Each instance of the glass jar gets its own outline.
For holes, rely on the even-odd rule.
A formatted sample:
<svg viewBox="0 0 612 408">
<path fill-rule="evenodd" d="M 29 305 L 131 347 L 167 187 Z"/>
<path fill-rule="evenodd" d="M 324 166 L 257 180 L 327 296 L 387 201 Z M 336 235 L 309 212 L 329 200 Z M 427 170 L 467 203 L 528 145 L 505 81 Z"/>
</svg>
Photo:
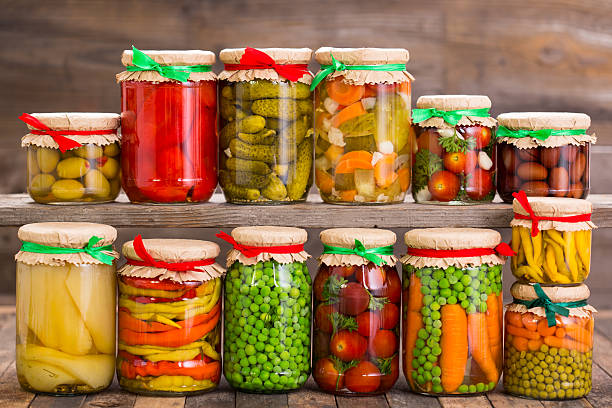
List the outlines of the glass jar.
<svg viewBox="0 0 612 408">
<path fill-rule="evenodd" d="M 220 184 L 228 202 L 239 204 L 279 204 L 305 201 L 312 184 L 313 138 L 313 100 L 309 86 L 312 78 L 307 68 L 312 53 L 311 49 L 266 49 L 258 50 L 247 48 L 221 50 L 220 59 L 226 64 L 225 69 L 220 75 L 220 148 Z M 268 58 L 281 64 L 287 69 L 298 67 L 296 76 L 283 77 L 283 71 L 276 71 L 268 66 L 255 69 L 247 60 L 255 55 Z M 246 60 L 248 67 L 242 68 Z"/>
<path fill-rule="evenodd" d="M 392 253 L 395 235 L 392 231 L 383 230 L 350 228 L 325 230 L 320 235 L 325 248 L 314 283 L 314 313 L 313 378 L 322 390 L 338 395 L 377 395 L 388 391 L 395 383 L 399 375 L 399 354 L 401 283 L 395 266 L 396 260 Z M 370 259 L 348 252 L 361 245 L 368 249 L 385 247 L 385 254 Z"/>
<path fill-rule="evenodd" d="M 403 202 L 411 180 L 411 158 L 414 135 L 410 126 L 411 92 L 411 82 L 414 78 L 404 69 L 410 55 L 406 49 L 375 49 L 369 48 L 349 49 L 322 47 L 315 52 L 316 60 L 324 67 L 332 67 L 332 57 L 348 66 L 347 70 L 334 71 L 317 84 L 315 100 L 315 178 L 321 197 L 325 202 L 339 204 L 386 204 Z M 379 70 L 352 70 L 350 64 L 361 65 Z M 385 72 L 384 67 L 396 67 Z"/>
<path fill-rule="evenodd" d="M 449 395 L 482 393 L 495 389 L 502 372 L 502 272 L 504 258 L 496 253 L 502 238 L 495 230 L 465 228 L 434 228 L 408 231 L 404 237 L 409 250 L 402 260 L 404 273 L 403 282 L 404 309 L 403 322 L 403 371 L 412 391 L 429 395 Z"/>
<path fill-rule="evenodd" d="M 176 239 L 142 239 L 139 234 L 135 240 L 125 243 L 122 251 L 128 263 L 119 270 L 119 340 L 117 360 L 117 375 L 121 388 L 138 394 L 164 396 L 192 395 L 213 390 L 217 387 L 221 374 L 221 299 L 223 268 L 213 261 L 219 253 L 219 245 L 207 241 Z"/>
<path fill-rule="evenodd" d="M 512 246 L 517 255 L 511 259 L 512 273 L 520 281 L 560 285 L 581 283 L 588 277 L 590 270 L 592 229 L 597 227 L 590 221 L 593 206 L 589 201 L 577 199 L 565 198 L 532 197 L 528 200 L 526 194 L 522 191 L 516 194 L 513 204 L 514 218 L 511 223 L 512 229 Z M 538 223 L 534 222 L 530 215 L 532 211 L 538 219 Z M 546 219 L 552 217 L 556 220 Z"/>
<path fill-rule="evenodd" d="M 217 186 L 217 143 L 216 128 L 217 106 L 217 89 L 216 76 L 211 72 L 191 72 L 187 80 L 181 81 L 160 75 L 155 71 L 133 71 L 133 51 L 124 51 L 122 61 L 129 69 L 116 76 L 121 84 L 122 108 L 121 120 L 122 130 L 122 186 L 131 201 L 137 203 L 186 203 L 203 202 L 209 200 Z M 209 67 L 215 60 L 214 53 L 207 51 L 145 51 L 151 58 L 166 67 L 173 66 L 179 69 L 183 66 Z"/>
<path fill-rule="evenodd" d="M 494 181 L 495 173 L 492 131 L 497 122 L 489 116 L 491 101 L 486 95 L 429 95 L 420 97 L 417 101 L 417 108 L 414 112 L 415 131 L 417 135 L 417 148 L 413 163 L 413 184 L 412 193 L 414 200 L 418 203 L 448 204 L 455 205 L 491 202 L 495 195 Z"/>
<path fill-rule="evenodd" d="M 596 142 L 596 135 L 588 135 L 587 131 L 590 124 L 590 116 L 580 113 L 532 112 L 522 112 L 518 113 L 505 113 L 498 116 L 499 128 L 496 133 L 497 175 L 497 191 L 504 202 L 508 203 L 512 202 L 512 193 L 522 190 L 529 196 L 567 197 L 580 199 L 588 196 L 590 188 L 590 145 Z"/>
<path fill-rule="evenodd" d="M 232 236 L 223 238 L 236 245 L 228 254 L 228 275 L 225 286 L 224 323 L 224 375 L 231 386 L 239 391 L 265 394 L 282 393 L 298 389 L 303 386 L 310 374 L 311 280 L 305 261 L 309 255 L 302 249 L 308 235 L 305 230 L 286 227 L 240 227 L 232 230 Z M 276 252 L 280 246 L 288 247 L 294 253 Z"/>
<path fill-rule="evenodd" d="M 58 223 L 27 224 L 19 229 L 18 235 L 23 245 L 16 257 L 17 264 L 16 269 L 16 368 L 18 380 L 23 389 L 30 392 L 61 396 L 77 395 L 98 392 L 108 387 L 112 381 L 114 373 L 116 291 L 115 262 L 119 255 L 111 248 L 116 236 L 116 229 L 106 225 L 87 223 Z"/>
<path fill-rule="evenodd" d="M 20 117 L 28 125 L 29 133 L 22 138 L 22 146 L 27 148 L 27 168 L 28 192 L 35 202 L 50 204 L 113 202 L 120 192 L 120 153 L 118 129 L 119 125 L 119 115 L 114 113 L 36 113 L 31 115 L 25 114 Z"/>
<path fill-rule="evenodd" d="M 586 285 L 559 287 L 542 287 L 517 283 L 510 288 L 515 301 L 509 305 L 505 315 L 504 391 L 514 395 L 542 400 L 567 400 L 580 398 L 586 396 L 592 388 L 592 370 L 594 321 L 593 314 L 597 311 L 586 303 L 590 293 Z M 568 317 L 561 316 L 550 309 L 539 307 L 529 309 L 525 304 L 538 299 L 547 298 L 554 303 L 559 303 L 570 312 Z M 567 302 L 578 302 L 584 301 L 582 306 L 568 308 Z"/>
</svg>

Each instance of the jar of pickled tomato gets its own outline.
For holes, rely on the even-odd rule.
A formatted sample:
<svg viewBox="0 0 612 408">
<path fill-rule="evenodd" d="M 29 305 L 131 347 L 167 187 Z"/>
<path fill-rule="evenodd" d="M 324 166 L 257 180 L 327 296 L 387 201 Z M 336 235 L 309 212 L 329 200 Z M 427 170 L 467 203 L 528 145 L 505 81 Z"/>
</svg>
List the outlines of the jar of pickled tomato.
<svg viewBox="0 0 612 408">
<path fill-rule="evenodd" d="M 134 48 L 123 52 L 122 63 L 128 68 L 116 76 L 121 86 L 122 111 L 121 115 L 122 135 L 122 186 L 131 201 L 137 203 L 190 203 L 208 201 L 217 185 L 217 138 L 216 133 L 217 99 L 216 76 L 210 70 L 216 56 L 210 51 L 141 51 Z"/>
<path fill-rule="evenodd" d="M 412 192 L 414 200 L 418 203 L 451 204 L 471 204 L 492 201 L 495 195 L 494 180 L 495 171 L 493 150 L 494 144 L 492 132 L 497 121 L 488 115 L 492 103 L 486 95 L 425 95 L 417 100 L 417 109 L 413 109 L 413 120 L 417 137 L 417 147 L 413 162 L 413 183 Z"/>
<path fill-rule="evenodd" d="M 340 204 L 386 204 L 403 202 L 411 181 L 411 156 L 415 137 L 410 125 L 411 93 L 411 82 L 415 79 L 405 69 L 410 56 L 406 49 L 352 48 L 338 48 L 322 47 L 315 52 L 315 59 L 322 65 L 313 82 L 315 93 L 315 181 L 324 202 Z"/>
<path fill-rule="evenodd" d="M 117 361 L 117 375 L 121 388 L 139 394 L 165 396 L 192 395 L 213 390 L 217 387 L 221 374 L 221 304 L 222 280 L 225 270 L 214 261 L 219 253 L 219 245 L 207 241 L 180 239 L 142 239 L 139 234 L 135 239 L 124 244 L 122 251 L 128 262 L 118 271 L 119 293 L 119 339 Z"/>
<path fill-rule="evenodd" d="M 392 231 L 376 229 L 349 228 L 323 230 L 320 235 L 324 248 L 314 285 L 314 313 L 313 378 L 322 390 L 338 395 L 375 395 L 384 393 L 393 386 L 399 375 L 400 314 L 401 284 L 395 265 L 397 260 L 393 255 L 393 245 L 397 237 Z"/>
<path fill-rule="evenodd" d="M 98 392 L 108 387 L 112 382 L 114 375 L 116 296 L 116 272 L 115 259 L 119 256 L 113 249 L 112 245 L 118 232 L 111 226 L 91 223 L 72 223 L 51 222 L 25 225 L 19 229 L 18 235 L 23 245 L 15 257 L 17 263 L 16 318 L 16 368 L 18 381 L 25 391 L 59 396 L 76 395 Z"/>
</svg>

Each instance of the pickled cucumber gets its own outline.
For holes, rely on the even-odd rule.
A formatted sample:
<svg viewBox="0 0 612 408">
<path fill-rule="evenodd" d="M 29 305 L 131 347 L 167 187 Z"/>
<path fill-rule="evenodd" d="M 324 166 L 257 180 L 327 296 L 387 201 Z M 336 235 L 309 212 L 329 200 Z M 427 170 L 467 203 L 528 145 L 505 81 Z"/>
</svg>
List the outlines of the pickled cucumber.
<svg viewBox="0 0 612 408">
<path fill-rule="evenodd" d="M 238 158 L 233 157 L 227 159 L 225 167 L 226 168 L 231 171 L 250 172 L 257 175 L 268 175 L 271 171 L 270 167 L 265 163 L 261 161 L 250 160 L 246 160 Z"/>
<path fill-rule="evenodd" d="M 37 196 L 44 196 L 50 193 L 52 186 L 55 182 L 55 177 L 50 174 L 46 174 L 38 174 L 31 179 L 29 189 L 30 194 Z"/>
<path fill-rule="evenodd" d="M 63 179 L 55 182 L 52 186 L 52 192 L 55 197 L 60 200 L 74 200 L 82 198 L 85 192 L 84 186 L 79 182 L 75 180 L 71 179 Z"/>
<path fill-rule="evenodd" d="M 220 114 L 222 118 L 228 121 L 240 120 L 246 117 L 248 115 L 237 105 L 235 100 L 225 98 L 221 98 L 220 105 Z"/>
<path fill-rule="evenodd" d="M 58 164 L 60 160 L 60 151 L 55 149 L 43 148 L 39 148 L 36 153 L 37 160 L 38 166 L 41 172 L 46 173 L 51 173 L 55 169 Z"/>
<path fill-rule="evenodd" d="M 236 137 L 238 132 L 249 133 L 256 133 L 264 129 L 266 121 L 262 116 L 252 115 L 238 121 L 233 121 L 226 124 L 219 134 L 219 139 L 222 150 L 226 149 L 229 145 L 232 138 Z"/>
<path fill-rule="evenodd" d="M 258 132 L 253 134 L 249 133 L 238 133 L 238 138 L 247 143 L 254 145 L 270 145 L 274 144 L 275 139 L 276 131 L 264 128 L 264 129 Z"/>
<path fill-rule="evenodd" d="M 94 197 L 101 198 L 108 198 L 110 194 L 111 188 L 109 182 L 102 172 L 98 170 L 92 169 L 84 176 L 85 187 L 88 194 L 92 194 Z"/>
<path fill-rule="evenodd" d="M 87 144 L 77 148 L 74 151 L 75 156 L 90 160 L 95 159 L 102 157 L 104 153 L 104 149 L 100 146 L 95 145 L 91 144 Z"/>
<path fill-rule="evenodd" d="M 266 163 L 275 163 L 275 153 L 276 151 L 275 146 L 259 145 L 251 145 L 238 139 L 232 139 L 229 145 L 230 151 L 234 157 L 250 160 L 262 161 Z"/>
<path fill-rule="evenodd" d="M 287 185 L 287 193 L 290 200 L 299 200 L 304 196 L 312 171 L 312 166 L 313 156 L 312 151 L 313 147 L 312 136 L 309 136 L 298 146 L 297 161 L 294 172 L 293 172 Z"/>
<path fill-rule="evenodd" d="M 303 141 L 305 137 L 308 130 L 312 128 L 312 124 L 308 120 L 308 116 L 302 116 L 302 117 L 292 122 L 281 131 L 279 137 L 284 140 L 289 141 L 298 145 Z"/>
<path fill-rule="evenodd" d="M 230 171 L 230 177 L 234 184 L 238 186 L 251 188 L 255 189 L 259 189 L 264 187 L 268 184 L 269 180 L 268 176 L 264 175 L 259 175 L 248 172 L 242 171 Z"/>
<path fill-rule="evenodd" d="M 269 178 L 269 182 L 265 188 L 261 190 L 261 194 L 265 197 L 271 200 L 279 201 L 285 199 L 287 196 L 287 188 L 276 174 L 271 174 L 267 177 Z"/>
<path fill-rule="evenodd" d="M 377 150 L 376 144 L 373 135 L 367 135 L 363 136 L 344 137 L 345 144 L 344 148 L 346 153 L 353 151 L 357 151 L 361 150 L 371 152 Z"/>
<path fill-rule="evenodd" d="M 113 157 L 119 155 L 120 151 L 119 145 L 115 142 L 105 146 L 104 149 L 104 155 L 111 157 Z"/>
<path fill-rule="evenodd" d="M 253 113 L 264 117 L 292 119 L 302 115 L 312 115 L 312 107 L 310 99 L 298 100 L 276 99 L 259 99 L 253 101 L 251 108 Z"/>
<path fill-rule="evenodd" d="M 238 186 L 232 182 L 231 175 L 226 171 L 219 171 L 219 182 L 229 200 L 237 199 L 253 201 L 259 199 L 260 195 L 259 190 L 255 189 Z"/>
<path fill-rule="evenodd" d="M 59 178 L 66 179 L 73 179 L 83 177 L 91 167 L 88 161 L 82 158 L 78 157 L 72 157 L 60 161 L 57 165 L 57 173 Z"/>
<path fill-rule="evenodd" d="M 346 191 L 355 189 L 354 173 L 336 173 L 334 177 L 334 185 L 337 190 L 341 190 Z"/>
<path fill-rule="evenodd" d="M 235 84 L 234 87 L 227 86 L 222 89 L 222 96 L 229 99 L 240 99 L 249 100 L 274 98 L 293 99 L 305 99 L 310 97 L 311 93 L 308 85 L 297 82 L 279 82 L 277 83 L 269 81 L 257 80 L 258 81 L 244 82 Z"/>
</svg>

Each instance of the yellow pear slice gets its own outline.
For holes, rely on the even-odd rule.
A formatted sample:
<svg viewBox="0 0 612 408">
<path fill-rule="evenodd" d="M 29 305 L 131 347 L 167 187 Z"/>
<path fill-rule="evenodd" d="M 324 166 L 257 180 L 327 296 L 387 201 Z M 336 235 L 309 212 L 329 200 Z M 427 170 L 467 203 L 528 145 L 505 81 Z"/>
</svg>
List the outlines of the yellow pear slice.
<svg viewBox="0 0 612 408">
<path fill-rule="evenodd" d="M 56 366 L 34 361 L 24 361 L 19 368 L 19 372 L 24 375 L 25 379 L 32 388 L 38 391 L 45 392 L 54 392 L 59 385 L 72 384 L 78 383 L 77 379 L 62 369 Z"/>
</svg>

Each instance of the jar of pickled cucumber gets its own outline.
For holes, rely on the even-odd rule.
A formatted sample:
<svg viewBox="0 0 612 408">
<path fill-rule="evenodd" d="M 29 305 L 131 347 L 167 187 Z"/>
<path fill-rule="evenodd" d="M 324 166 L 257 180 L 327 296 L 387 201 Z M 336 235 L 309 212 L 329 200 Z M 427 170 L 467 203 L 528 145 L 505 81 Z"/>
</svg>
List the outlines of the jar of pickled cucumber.
<svg viewBox="0 0 612 408">
<path fill-rule="evenodd" d="M 497 191 L 504 202 L 508 203 L 512 202 L 512 193 L 522 190 L 529 196 L 567 197 L 580 199 L 588 196 L 590 188 L 590 145 L 596 143 L 596 135 L 587 133 L 591 122 L 590 117 L 584 113 L 548 112 L 515 112 L 498 115 L 499 126 L 496 132 L 497 176 Z"/>
<path fill-rule="evenodd" d="M 309 256 L 303 246 L 307 239 L 307 233 L 303 228 L 255 226 L 234 228 L 230 236 L 222 232 L 216 236 L 234 245 L 227 255 L 228 275 L 225 282 L 224 316 L 224 375 L 231 386 L 239 391 L 264 394 L 283 393 L 302 387 L 310 375 L 311 280 L 306 261 Z"/>
<path fill-rule="evenodd" d="M 22 138 L 22 147 L 27 147 L 27 168 L 28 192 L 35 202 L 53 204 L 110 202 L 115 200 L 120 191 L 120 156 L 119 115 L 114 113 L 63 113 L 44 113 L 24 114 L 19 118 L 27 124 L 29 133 Z"/>
<path fill-rule="evenodd" d="M 238 204 L 279 204 L 305 201 L 312 183 L 313 141 L 313 99 L 309 87 L 313 77 L 307 69 L 313 50 L 306 48 L 298 49 L 284 48 L 252 49 L 254 48 L 225 49 L 220 52 L 220 60 L 226 64 L 224 70 L 219 74 L 220 84 L 220 98 L 219 153 L 220 165 L 219 180 L 227 201 Z"/>
<path fill-rule="evenodd" d="M 511 223 L 512 229 L 512 248 L 518 255 L 511 260 L 512 272 L 519 281 L 558 285 L 581 283 L 588 277 L 590 270 L 592 229 L 597 228 L 591 221 L 592 203 L 586 200 L 569 198 L 535 197 L 528 198 L 524 190 L 513 194 L 515 198 L 513 204 L 514 217 Z"/>
<path fill-rule="evenodd" d="M 594 315 L 596 310 L 586 303 L 591 291 L 583 284 L 572 286 L 541 286 L 537 284 L 523 284 L 516 282 L 510 290 L 514 300 L 507 308 L 505 315 L 504 391 L 518 396 L 543 400 L 567 400 L 580 398 L 586 396 L 592 388 L 592 374 Z"/>
<path fill-rule="evenodd" d="M 213 390 L 217 387 L 221 374 L 221 302 L 222 280 L 225 270 L 214 261 L 219 254 L 219 245 L 208 241 L 177 239 L 142 239 L 139 234 L 134 240 L 124 243 L 122 251 L 128 262 L 118 271 L 119 293 L 119 339 L 117 361 L 117 377 L 122 388 L 138 394 L 164 396 L 192 395 Z"/>
<path fill-rule="evenodd" d="M 312 83 L 316 86 L 315 105 L 315 181 L 324 202 L 340 204 L 386 204 L 403 202 L 411 181 L 411 157 L 415 136 L 410 124 L 411 94 L 411 82 L 415 79 L 405 69 L 410 56 L 406 49 L 353 48 L 338 48 L 322 47 L 315 52 L 315 57 L 322 67 Z"/>
<path fill-rule="evenodd" d="M 217 140 L 216 129 L 217 107 L 217 85 L 216 76 L 210 69 L 215 60 L 214 52 L 200 50 L 180 51 L 141 51 L 134 48 L 123 52 L 122 61 L 127 70 L 116 75 L 117 81 L 121 84 L 122 164 L 122 186 L 131 202 L 140 203 L 191 203 L 209 201 L 217 185 Z"/>
<path fill-rule="evenodd" d="M 413 110 L 413 120 L 417 137 L 417 147 L 413 163 L 413 185 L 412 192 L 414 200 L 418 203 L 448 204 L 455 205 L 491 202 L 495 196 L 494 179 L 495 173 L 492 131 L 497 121 L 488 115 L 492 103 L 486 95 L 428 95 L 420 97 L 417 101 L 417 109 Z"/>
<path fill-rule="evenodd" d="M 119 256 L 113 249 L 112 245 L 116 238 L 117 231 L 112 226 L 90 223 L 73 223 L 50 222 L 24 225 L 17 233 L 23 245 L 16 255 L 16 366 L 18 381 L 25 391 L 60 396 L 86 394 L 100 391 L 108 387 L 113 380 L 115 364 L 116 271 L 115 260 Z"/>
<path fill-rule="evenodd" d="M 501 241 L 501 235 L 494 230 L 469 228 L 433 228 L 408 231 L 405 235 L 407 254 L 402 259 L 404 273 L 403 282 L 403 371 L 412 391 L 430 395 L 466 395 L 486 392 L 495 389 L 502 372 L 502 316 L 503 312 L 502 289 L 502 270 L 506 256 L 513 255 L 510 247 Z"/>
<path fill-rule="evenodd" d="M 377 395 L 388 391 L 398 379 L 399 371 L 401 282 L 395 265 L 398 259 L 392 254 L 396 236 L 392 231 L 377 229 L 351 228 L 339 228 L 321 231 L 320 237 L 324 247 L 314 285 L 314 314 L 313 377 L 321 389 L 337 395 Z"/>
</svg>

